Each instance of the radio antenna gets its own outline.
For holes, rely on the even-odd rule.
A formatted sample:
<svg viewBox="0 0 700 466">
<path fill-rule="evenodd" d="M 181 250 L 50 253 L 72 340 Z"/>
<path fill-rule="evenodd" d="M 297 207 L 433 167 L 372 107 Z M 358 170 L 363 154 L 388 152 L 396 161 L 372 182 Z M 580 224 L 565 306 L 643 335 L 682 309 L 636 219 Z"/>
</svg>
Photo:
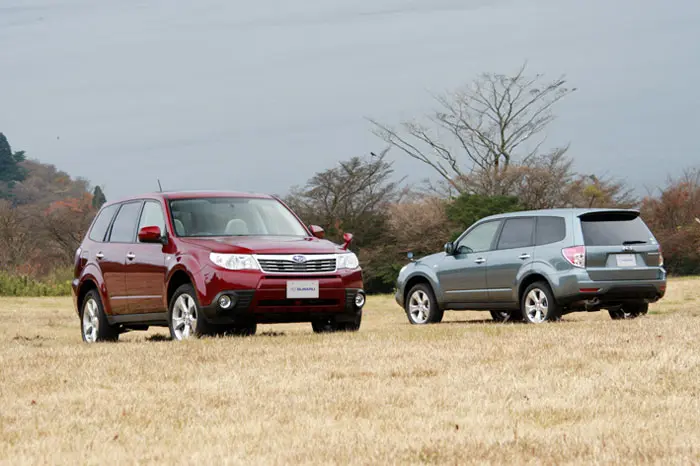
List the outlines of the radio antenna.
<svg viewBox="0 0 700 466">
<path fill-rule="evenodd" d="M 158 178 L 157 180 L 160 192 L 162 193 L 163 192 L 160 180 Z"/>
</svg>

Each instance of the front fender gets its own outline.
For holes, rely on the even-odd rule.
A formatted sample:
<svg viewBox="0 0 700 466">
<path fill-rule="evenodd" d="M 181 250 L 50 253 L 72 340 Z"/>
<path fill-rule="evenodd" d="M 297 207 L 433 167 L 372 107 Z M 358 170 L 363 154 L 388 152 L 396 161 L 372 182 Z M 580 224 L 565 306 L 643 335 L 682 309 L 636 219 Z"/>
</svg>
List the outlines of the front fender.
<svg viewBox="0 0 700 466">
<path fill-rule="evenodd" d="M 403 275 L 400 274 L 397 284 L 398 292 L 396 297 L 399 304 L 403 307 L 406 293 L 408 292 L 410 287 L 418 280 L 427 280 L 432 288 L 439 306 L 444 303 L 444 295 L 437 276 L 431 267 L 421 264 L 417 264 Z"/>
<path fill-rule="evenodd" d="M 174 275 L 179 272 L 184 272 L 189 278 L 196 291 L 198 299 L 201 305 L 206 296 L 206 289 L 207 285 L 204 276 L 200 272 L 203 267 L 200 262 L 195 256 L 187 254 L 174 257 L 172 263 L 168 265 L 165 283 L 165 293 L 163 293 L 164 308 L 168 309 L 168 290 L 170 287 L 170 283 Z"/>
</svg>

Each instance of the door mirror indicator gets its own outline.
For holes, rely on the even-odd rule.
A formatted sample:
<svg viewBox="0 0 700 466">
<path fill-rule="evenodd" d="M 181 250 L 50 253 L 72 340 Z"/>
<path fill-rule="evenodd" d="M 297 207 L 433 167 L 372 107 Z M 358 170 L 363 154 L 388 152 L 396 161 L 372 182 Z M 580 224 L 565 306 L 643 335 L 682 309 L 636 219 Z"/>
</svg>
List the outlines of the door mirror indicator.
<svg viewBox="0 0 700 466">
<path fill-rule="evenodd" d="M 138 233 L 138 240 L 143 243 L 163 243 L 164 239 L 160 227 L 156 226 L 147 226 L 140 229 Z"/>
<path fill-rule="evenodd" d="M 347 250 L 349 246 L 353 239 L 353 235 L 350 233 L 344 233 L 343 236 L 344 244 L 342 248 L 346 250 Z"/>
<path fill-rule="evenodd" d="M 321 239 L 325 239 L 325 232 L 323 228 L 317 225 L 311 225 L 310 224 L 309 229 L 314 237 Z"/>
</svg>

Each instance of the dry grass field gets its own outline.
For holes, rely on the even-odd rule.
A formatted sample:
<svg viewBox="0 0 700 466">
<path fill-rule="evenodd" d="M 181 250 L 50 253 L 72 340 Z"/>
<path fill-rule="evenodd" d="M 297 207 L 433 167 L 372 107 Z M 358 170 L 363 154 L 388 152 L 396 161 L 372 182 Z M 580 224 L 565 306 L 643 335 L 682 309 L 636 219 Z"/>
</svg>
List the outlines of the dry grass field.
<svg viewBox="0 0 700 466">
<path fill-rule="evenodd" d="M 699 464 L 700 456 L 700 279 L 671 280 L 666 300 L 653 306 L 649 316 L 634 321 L 614 322 L 604 313 L 566 316 L 562 322 L 535 326 L 492 323 L 485 313 L 446 313 L 446 323 L 425 327 L 409 326 L 403 313 L 388 296 L 369 299 L 362 328 L 358 334 L 314 335 L 309 325 L 261 326 L 256 337 L 211 339 L 179 343 L 165 340 L 165 329 L 123 335 L 119 343 L 88 346 L 80 341 L 79 322 L 68 299 L 0 299 L 0 464 L 415 464 L 524 463 L 551 464 L 591 463 L 602 464 Z"/>
</svg>

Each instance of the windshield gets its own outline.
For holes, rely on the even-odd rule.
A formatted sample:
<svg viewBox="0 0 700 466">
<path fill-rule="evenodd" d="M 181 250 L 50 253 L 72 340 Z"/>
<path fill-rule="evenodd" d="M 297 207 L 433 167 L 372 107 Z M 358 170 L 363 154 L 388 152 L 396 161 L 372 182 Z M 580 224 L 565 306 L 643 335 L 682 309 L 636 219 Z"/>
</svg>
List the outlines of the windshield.
<svg viewBox="0 0 700 466">
<path fill-rule="evenodd" d="M 179 237 L 259 236 L 286 236 L 305 237 L 309 235 L 304 227 L 286 207 L 275 199 L 243 198 L 230 197 L 232 198 L 199 198 L 171 200 L 169 204 L 175 232 Z"/>
</svg>

